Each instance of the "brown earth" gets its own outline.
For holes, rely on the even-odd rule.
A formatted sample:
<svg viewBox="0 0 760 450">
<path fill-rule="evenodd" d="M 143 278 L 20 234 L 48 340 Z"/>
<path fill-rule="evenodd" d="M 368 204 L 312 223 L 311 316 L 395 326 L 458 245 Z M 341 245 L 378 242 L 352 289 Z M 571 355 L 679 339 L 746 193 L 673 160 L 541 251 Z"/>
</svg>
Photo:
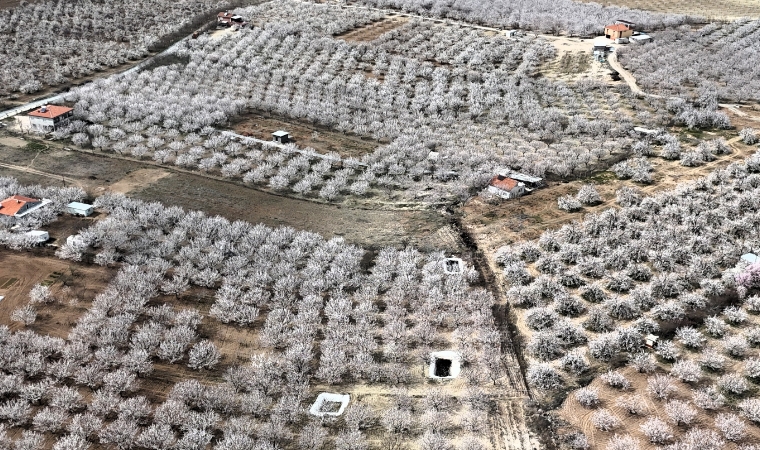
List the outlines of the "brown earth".
<svg viewBox="0 0 760 450">
<path fill-rule="evenodd" d="M 381 143 L 371 139 L 351 134 L 336 132 L 327 127 L 283 117 L 273 114 L 258 112 L 250 112 L 238 118 L 232 128 L 237 133 L 268 141 L 272 139 L 272 133 L 279 130 L 283 130 L 289 132 L 292 140 L 298 147 L 303 148 L 310 147 L 323 154 L 335 151 L 343 157 L 353 157 L 357 158 L 373 152 Z"/>
<path fill-rule="evenodd" d="M 23 328 L 22 324 L 11 321 L 10 316 L 15 309 L 25 306 L 29 300 L 28 296 L 32 287 L 39 283 L 50 285 L 53 295 L 59 301 L 44 305 L 34 305 L 37 312 L 37 320 L 29 327 L 39 333 L 65 338 L 71 327 L 85 310 L 84 306 L 93 300 L 96 294 L 103 290 L 114 274 L 114 270 L 93 265 L 87 265 L 58 259 L 50 253 L 40 249 L 29 252 L 16 252 L 0 248 L 0 294 L 5 297 L 0 303 L 0 324 L 6 325 L 15 330 Z"/>
<path fill-rule="evenodd" d="M 338 35 L 336 37 L 343 40 L 351 42 L 369 42 L 374 40 L 383 34 L 404 25 L 409 19 L 405 17 L 389 16 L 378 21 L 359 27 L 353 29 Z"/>
</svg>

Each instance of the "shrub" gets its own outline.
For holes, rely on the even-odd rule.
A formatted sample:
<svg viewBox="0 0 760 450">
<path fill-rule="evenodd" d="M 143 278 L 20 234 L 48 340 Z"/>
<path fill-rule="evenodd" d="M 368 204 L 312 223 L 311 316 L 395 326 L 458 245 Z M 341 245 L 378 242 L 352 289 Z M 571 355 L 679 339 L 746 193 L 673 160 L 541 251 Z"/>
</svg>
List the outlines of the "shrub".
<svg viewBox="0 0 760 450">
<path fill-rule="evenodd" d="M 737 415 L 728 413 L 721 413 L 716 416 L 715 423 L 716 427 L 722 432 L 726 440 L 733 441 L 737 441 L 743 438 L 745 434 L 746 426 L 745 422 Z"/>
<path fill-rule="evenodd" d="M 591 184 L 584 184 L 580 189 L 575 198 L 582 204 L 587 205 L 595 205 L 601 203 L 602 199 L 595 186 Z"/>
<path fill-rule="evenodd" d="M 700 380 L 702 375 L 702 371 L 700 365 L 691 360 L 681 360 L 676 362 L 671 369 L 670 374 L 684 382 L 690 383 L 694 383 Z"/>
<path fill-rule="evenodd" d="M 676 388 L 674 380 L 670 375 L 655 375 L 647 378 L 647 391 L 657 399 L 662 400 L 666 399 L 676 391 Z"/>
<path fill-rule="evenodd" d="M 591 420 L 592 424 L 598 429 L 602 431 L 610 431 L 620 425 L 620 420 L 615 416 L 607 409 L 600 409 L 591 415 Z"/>
<path fill-rule="evenodd" d="M 724 392 L 736 395 L 740 395 L 746 392 L 749 388 L 747 381 L 741 376 L 735 373 L 729 373 L 718 378 L 717 382 L 717 386 Z"/>
<path fill-rule="evenodd" d="M 559 209 L 564 210 L 562 211 L 572 212 L 580 210 L 582 206 L 581 202 L 574 197 L 570 195 L 566 195 L 558 198 L 558 205 Z"/>
<path fill-rule="evenodd" d="M 673 438 L 673 434 L 669 425 L 664 421 L 655 417 L 650 418 L 640 426 L 642 431 L 652 443 L 659 444 L 664 444 Z"/>
<path fill-rule="evenodd" d="M 617 389 L 626 390 L 630 388 L 631 384 L 629 380 L 619 372 L 611 370 L 601 376 L 602 381 L 609 385 L 609 386 Z"/>
<path fill-rule="evenodd" d="M 645 400 L 639 395 L 627 395 L 618 398 L 616 405 L 622 408 L 631 415 L 640 415 L 646 412 L 647 408 Z"/>
<path fill-rule="evenodd" d="M 690 405 L 689 402 L 680 400 L 672 400 L 665 404 L 665 411 L 673 423 L 677 425 L 690 425 L 697 416 L 697 410 Z"/>
<path fill-rule="evenodd" d="M 589 408 L 597 406 L 599 403 L 599 397 L 598 392 L 595 388 L 589 387 L 584 387 L 575 392 L 574 396 L 579 403 L 583 406 Z"/>
</svg>

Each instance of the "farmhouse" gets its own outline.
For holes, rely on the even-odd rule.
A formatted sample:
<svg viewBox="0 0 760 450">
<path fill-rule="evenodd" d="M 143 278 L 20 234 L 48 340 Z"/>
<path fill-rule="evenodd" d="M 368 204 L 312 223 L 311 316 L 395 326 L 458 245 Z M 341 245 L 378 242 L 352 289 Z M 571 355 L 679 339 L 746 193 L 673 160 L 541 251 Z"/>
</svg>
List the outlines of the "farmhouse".
<svg viewBox="0 0 760 450">
<path fill-rule="evenodd" d="M 225 26 L 239 25 L 241 26 L 246 24 L 242 16 L 237 15 L 227 12 L 219 12 L 217 18 L 217 24 Z"/>
<path fill-rule="evenodd" d="M 617 21 L 617 23 L 610 25 L 605 26 L 604 33 L 605 37 L 609 39 L 614 40 L 622 38 L 627 38 L 633 35 L 633 28 L 630 22 L 622 23 L 625 21 Z"/>
<path fill-rule="evenodd" d="M 42 206 L 44 203 L 40 200 L 28 197 L 18 195 L 14 195 L 0 202 L 0 214 L 7 216 L 18 217 L 22 217 L 28 213 Z"/>
<path fill-rule="evenodd" d="M 283 144 L 286 144 L 290 142 L 290 136 L 288 132 L 281 130 L 275 131 L 277 132 L 272 133 L 273 139 L 273 141 Z"/>
<path fill-rule="evenodd" d="M 47 132 L 51 132 L 68 124 L 70 119 L 73 114 L 73 109 L 68 107 L 52 105 L 47 105 L 39 108 L 28 114 L 30 127 L 32 131 Z"/>
<path fill-rule="evenodd" d="M 514 179 L 500 174 L 493 177 L 488 186 L 488 192 L 505 199 L 515 198 L 524 195 L 525 191 L 525 184 Z"/>
</svg>

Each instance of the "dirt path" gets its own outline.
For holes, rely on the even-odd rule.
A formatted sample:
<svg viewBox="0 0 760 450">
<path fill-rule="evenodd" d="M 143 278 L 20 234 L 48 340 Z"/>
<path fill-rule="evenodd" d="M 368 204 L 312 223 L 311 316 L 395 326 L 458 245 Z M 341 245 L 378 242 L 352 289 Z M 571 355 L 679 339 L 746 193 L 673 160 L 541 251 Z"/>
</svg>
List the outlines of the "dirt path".
<svg viewBox="0 0 760 450">
<path fill-rule="evenodd" d="M 35 169 L 28 167 L 19 166 L 5 163 L 0 163 L 0 167 L 23 172 L 31 174 L 63 181 L 64 183 L 69 184 L 75 185 L 81 187 L 84 185 L 78 180 L 60 175 L 46 172 Z"/>
<path fill-rule="evenodd" d="M 618 72 L 621 77 L 635 94 L 642 96 L 648 96 L 656 98 L 662 98 L 661 96 L 653 94 L 647 94 L 638 86 L 635 78 L 631 72 L 624 68 L 620 63 L 615 52 L 611 52 L 608 56 L 607 60 L 610 64 L 611 68 Z"/>
</svg>

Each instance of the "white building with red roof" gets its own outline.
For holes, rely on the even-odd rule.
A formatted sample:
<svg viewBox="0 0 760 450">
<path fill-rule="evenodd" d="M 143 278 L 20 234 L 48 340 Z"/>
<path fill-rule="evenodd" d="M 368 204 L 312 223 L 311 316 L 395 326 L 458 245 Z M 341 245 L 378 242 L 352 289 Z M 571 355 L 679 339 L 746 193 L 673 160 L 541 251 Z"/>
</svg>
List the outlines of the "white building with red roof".
<svg viewBox="0 0 760 450">
<path fill-rule="evenodd" d="M 500 174 L 493 177 L 488 186 L 488 192 L 502 198 L 507 199 L 519 197 L 525 194 L 525 184 L 503 174 Z"/>
<path fill-rule="evenodd" d="M 29 122 L 29 126 L 32 131 L 45 132 L 51 132 L 68 124 L 73 114 L 73 109 L 65 106 L 50 105 L 46 105 L 32 111 L 28 114 Z"/>
</svg>

